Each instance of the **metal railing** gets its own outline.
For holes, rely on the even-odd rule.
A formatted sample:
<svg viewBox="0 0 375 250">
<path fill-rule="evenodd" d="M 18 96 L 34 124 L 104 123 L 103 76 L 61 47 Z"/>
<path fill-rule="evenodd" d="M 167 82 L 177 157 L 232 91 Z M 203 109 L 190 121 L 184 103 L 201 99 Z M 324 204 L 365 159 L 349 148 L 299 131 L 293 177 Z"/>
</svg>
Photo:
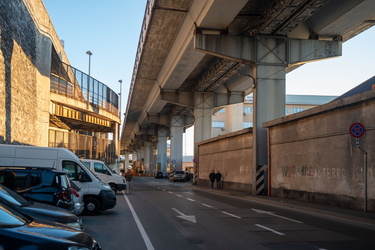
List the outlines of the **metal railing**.
<svg viewBox="0 0 375 250">
<path fill-rule="evenodd" d="M 50 91 L 58 94 L 63 95 L 82 102 L 87 102 L 88 105 L 103 109 L 117 116 L 119 115 L 118 109 L 119 99 L 118 95 L 112 90 L 104 84 L 79 70 L 69 65 L 62 62 L 53 62 L 51 69 L 51 80 Z"/>
</svg>

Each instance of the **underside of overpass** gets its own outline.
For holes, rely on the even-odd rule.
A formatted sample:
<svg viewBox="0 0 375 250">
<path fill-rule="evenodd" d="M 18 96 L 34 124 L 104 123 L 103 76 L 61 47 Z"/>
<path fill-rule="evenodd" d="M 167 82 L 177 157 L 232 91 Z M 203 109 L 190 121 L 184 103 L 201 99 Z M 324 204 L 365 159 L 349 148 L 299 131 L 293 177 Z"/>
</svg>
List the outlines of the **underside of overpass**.
<svg viewBox="0 0 375 250">
<path fill-rule="evenodd" d="M 174 146 L 181 143 L 181 134 L 186 127 L 195 126 L 195 143 L 210 138 L 211 114 L 226 105 L 242 102 L 247 94 L 254 93 L 255 110 L 254 115 L 254 137 L 255 153 L 253 161 L 254 172 L 261 166 L 267 166 L 266 131 L 262 126 L 264 122 L 284 116 L 285 98 L 285 74 L 310 61 L 341 56 L 341 44 L 374 25 L 375 17 L 375 2 L 368 0 L 272 0 L 255 1 L 241 0 L 236 1 L 222 0 L 206 1 L 198 0 L 165 1 L 161 0 L 150 0 L 147 4 L 136 57 L 133 75 L 121 138 L 121 153 L 129 153 L 140 150 L 145 147 L 160 148 L 161 142 L 167 138 L 171 138 L 171 158 L 179 160 L 181 149 Z M 149 166 L 160 162 L 165 157 L 158 152 L 158 160 L 149 160 Z M 160 134 L 161 130 L 169 132 Z"/>
</svg>

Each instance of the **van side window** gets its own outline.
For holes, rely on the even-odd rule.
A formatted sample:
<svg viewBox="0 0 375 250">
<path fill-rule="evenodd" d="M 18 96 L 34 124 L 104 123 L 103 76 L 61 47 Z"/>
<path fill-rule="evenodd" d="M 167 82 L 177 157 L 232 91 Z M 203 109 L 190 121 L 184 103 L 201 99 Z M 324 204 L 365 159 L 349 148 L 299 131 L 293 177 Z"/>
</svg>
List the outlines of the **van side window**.
<svg viewBox="0 0 375 250">
<path fill-rule="evenodd" d="M 83 173 L 87 173 L 81 168 L 81 166 L 75 162 L 71 161 L 63 161 L 62 164 L 62 170 L 68 172 L 68 175 L 70 179 L 78 181 L 79 179 L 79 174 L 83 172 Z"/>
<path fill-rule="evenodd" d="M 106 167 L 102 164 L 100 163 L 94 163 L 94 168 L 95 172 L 104 174 L 108 174 L 107 171 Z"/>
</svg>

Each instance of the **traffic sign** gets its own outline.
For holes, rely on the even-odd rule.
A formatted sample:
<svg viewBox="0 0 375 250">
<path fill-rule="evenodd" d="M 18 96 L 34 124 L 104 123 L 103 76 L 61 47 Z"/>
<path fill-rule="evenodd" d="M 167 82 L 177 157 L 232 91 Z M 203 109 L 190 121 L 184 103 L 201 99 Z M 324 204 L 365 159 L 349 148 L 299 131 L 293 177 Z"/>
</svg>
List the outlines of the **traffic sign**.
<svg viewBox="0 0 375 250">
<path fill-rule="evenodd" d="M 196 158 L 194 158 L 193 161 L 194 163 L 198 163 L 198 159 Z"/>
<path fill-rule="evenodd" d="M 358 138 L 364 135 L 365 131 L 365 130 L 364 126 L 360 123 L 355 123 L 350 126 L 350 132 L 352 136 Z"/>
<path fill-rule="evenodd" d="M 174 160 L 173 158 L 172 163 L 175 164 L 176 162 L 175 158 Z"/>
</svg>

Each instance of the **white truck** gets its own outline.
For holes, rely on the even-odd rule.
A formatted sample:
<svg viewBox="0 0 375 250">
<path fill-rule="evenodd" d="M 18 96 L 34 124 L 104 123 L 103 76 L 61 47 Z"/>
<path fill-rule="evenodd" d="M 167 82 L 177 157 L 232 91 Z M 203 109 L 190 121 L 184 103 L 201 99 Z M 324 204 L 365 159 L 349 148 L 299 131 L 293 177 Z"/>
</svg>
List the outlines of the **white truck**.
<svg viewBox="0 0 375 250">
<path fill-rule="evenodd" d="M 126 181 L 124 177 L 116 173 L 107 166 L 103 161 L 88 159 L 81 159 L 82 162 L 89 167 L 90 170 L 99 177 L 102 181 L 107 183 L 115 193 L 118 191 L 125 190 L 126 188 Z"/>
<path fill-rule="evenodd" d="M 89 170 L 85 164 L 81 162 L 77 156 L 67 149 L 63 148 L 42 147 L 18 145 L 0 144 L 0 166 L 6 166 L 39 167 L 52 168 L 68 172 L 69 177 L 81 190 L 84 202 L 84 213 L 89 214 L 96 214 L 101 210 L 106 210 L 115 207 L 116 203 L 116 196 L 108 184 L 102 181 Z"/>
</svg>

